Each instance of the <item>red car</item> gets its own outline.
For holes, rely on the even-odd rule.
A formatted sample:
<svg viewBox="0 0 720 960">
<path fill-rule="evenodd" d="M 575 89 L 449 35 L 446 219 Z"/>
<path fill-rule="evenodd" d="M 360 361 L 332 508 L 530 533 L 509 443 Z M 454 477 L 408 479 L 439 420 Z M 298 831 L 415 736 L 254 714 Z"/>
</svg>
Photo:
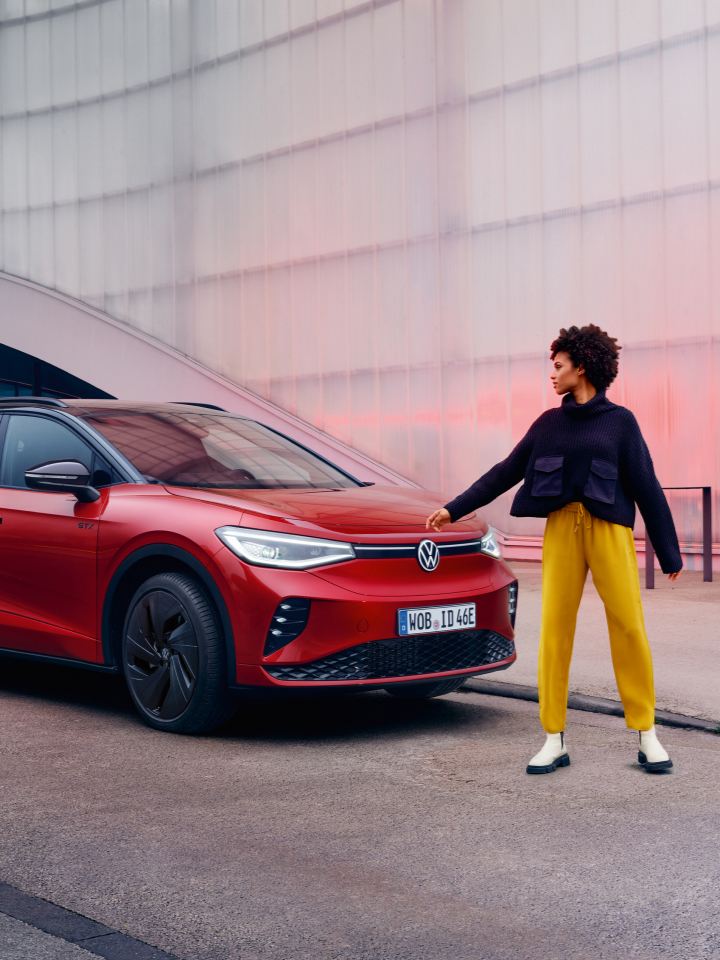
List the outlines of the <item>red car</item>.
<svg viewBox="0 0 720 960">
<path fill-rule="evenodd" d="M 506 668 L 516 659 L 513 628 L 518 585 L 485 523 L 473 515 L 440 534 L 427 535 L 424 520 L 442 498 L 416 489 L 364 483 L 268 427 L 205 405 L 16 397 L 0 401 L 0 652 L 123 673 L 140 716 L 154 728 L 186 733 L 208 732 L 230 717 L 239 692 L 250 687 L 296 688 L 363 687 L 411 697 L 432 697 L 457 689 L 468 676 Z"/>
</svg>

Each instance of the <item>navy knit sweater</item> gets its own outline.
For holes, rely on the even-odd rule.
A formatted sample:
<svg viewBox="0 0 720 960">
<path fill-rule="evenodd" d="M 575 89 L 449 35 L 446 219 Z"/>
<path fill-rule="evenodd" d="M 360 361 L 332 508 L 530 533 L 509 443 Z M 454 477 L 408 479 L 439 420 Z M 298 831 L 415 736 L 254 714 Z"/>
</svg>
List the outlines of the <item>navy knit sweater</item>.
<svg viewBox="0 0 720 960">
<path fill-rule="evenodd" d="M 446 506 L 453 521 L 487 504 L 522 480 L 511 507 L 511 515 L 543 517 L 572 501 L 581 501 L 593 516 L 633 528 L 637 503 L 663 572 L 672 574 L 683 567 L 673 520 L 664 494 L 656 478 L 651 457 L 636 420 L 631 411 L 608 400 L 603 392 L 598 392 L 590 401 L 579 405 L 571 393 L 566 394 L 561 405 L 545 412 L 538 418 L 506 459 L 497 464 Z"/>
</svg>

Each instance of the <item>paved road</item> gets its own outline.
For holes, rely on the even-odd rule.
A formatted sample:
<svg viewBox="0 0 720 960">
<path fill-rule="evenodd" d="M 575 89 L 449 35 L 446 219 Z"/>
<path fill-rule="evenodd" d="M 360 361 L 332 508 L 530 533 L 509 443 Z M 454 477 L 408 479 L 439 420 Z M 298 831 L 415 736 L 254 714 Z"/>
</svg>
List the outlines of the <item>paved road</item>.
<svg viewBox="0 0 720 960">
<path fill-rule="evenodd" d="M 635 765 L 635 741 L 616 718 L 573 712 L 568 726 L 572 766 L 547 777 L 527 777 L 523 765 L 539 743 L 535 704 L 463 693 L 415 706 L 382 694 L 250 704 L 220 737 L 197 739 L 161 735 L 142 726 L 133 716 L 121 686 L 109 677 L 1 664 L 2 790 L 0 801 L 0 879 L 188 960 L 407 960 L 589 960 L 703 960 L 720 955 L 718 813 L 720 738 L 697 732 L 669 729 L 664 736 L 677 765 L 674 775 L 653 778 Z M 8 934 L 1 960 L 20 960 L 23 926 L 4 920 Z"/>
</svg>

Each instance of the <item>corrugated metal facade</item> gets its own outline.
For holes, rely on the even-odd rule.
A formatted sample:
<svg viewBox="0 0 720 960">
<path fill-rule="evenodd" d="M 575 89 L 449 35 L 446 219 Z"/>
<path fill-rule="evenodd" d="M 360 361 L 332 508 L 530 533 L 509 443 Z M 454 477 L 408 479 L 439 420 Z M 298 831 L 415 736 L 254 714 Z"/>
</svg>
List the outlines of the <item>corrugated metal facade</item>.
<svg viewBox="0 0 720 960">
<path fill-rule="evenodd" d="M 594 321 L 609 329 L 623 345 L 621 376 L 609 395 L 637 412 L 664 484 L 711 483 L 720 490 L 720 268 L 720 0 L 213 0 L 109 0 L 74 3 L 57 0 L 0 0 L 1 269 L 71 294 L 156 337 L 429 487 L 453 494 L 508 451 L 541 409 L 556 402 L 549 389 L 547 347 L 561 325 Z M 699 496 L 671 495 L 682 538 L 700 538 Z M 538 534 L 542 523 L 507 519 L 508 496 L 487 510 L 498 527 L 514 534 Z"/>
</svg>

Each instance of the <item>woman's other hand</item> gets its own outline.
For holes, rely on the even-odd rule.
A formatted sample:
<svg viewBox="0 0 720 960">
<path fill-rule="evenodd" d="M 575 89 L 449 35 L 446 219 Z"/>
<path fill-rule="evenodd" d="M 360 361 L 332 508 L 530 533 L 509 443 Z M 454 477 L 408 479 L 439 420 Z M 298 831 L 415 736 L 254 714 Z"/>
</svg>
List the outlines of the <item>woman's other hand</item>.
<svg viewBox="0 0 720 960">
<path fill-rule="evenodd" d="M 676 581 L 679 577 L 682 571 L 678 571 L 673 573 L 668 574 L 668 578 L 672 583 L 672 581 Z"/>
<path fill-rule="evenodd" d="M 426 529 L 430 530 L 441 531 L 442 527 L 451 522 L 451 517 L 447 509 L 441 508 L 432 513 L 427 519 L 426 524 Z"/>
</svg>

